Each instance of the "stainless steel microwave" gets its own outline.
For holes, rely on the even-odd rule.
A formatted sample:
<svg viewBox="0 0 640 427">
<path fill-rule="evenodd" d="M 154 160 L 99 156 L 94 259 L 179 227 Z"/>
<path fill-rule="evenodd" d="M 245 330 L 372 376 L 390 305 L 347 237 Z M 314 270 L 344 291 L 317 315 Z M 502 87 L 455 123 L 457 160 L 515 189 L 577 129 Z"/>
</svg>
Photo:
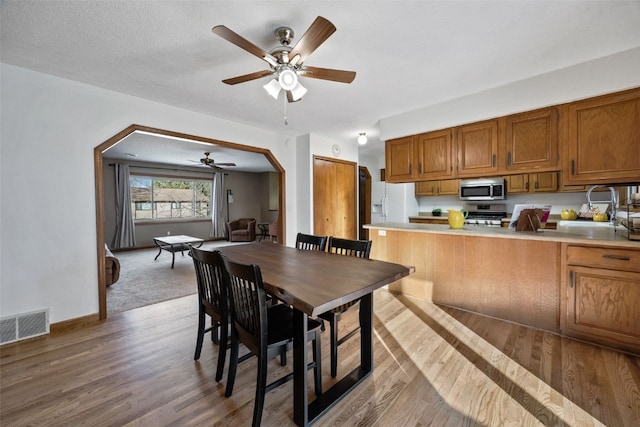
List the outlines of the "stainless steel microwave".
<svg viewBox="0 0 640 427">
<path fill-rule="evenodd" d="M 476 179 L 460 180 L 459 187 L 459 200 L 475 200 L 479 201 L 496 200 L 504 200 L 506 196 L 505 178 L 487 178 L 485 179 Z"/>
</svg>

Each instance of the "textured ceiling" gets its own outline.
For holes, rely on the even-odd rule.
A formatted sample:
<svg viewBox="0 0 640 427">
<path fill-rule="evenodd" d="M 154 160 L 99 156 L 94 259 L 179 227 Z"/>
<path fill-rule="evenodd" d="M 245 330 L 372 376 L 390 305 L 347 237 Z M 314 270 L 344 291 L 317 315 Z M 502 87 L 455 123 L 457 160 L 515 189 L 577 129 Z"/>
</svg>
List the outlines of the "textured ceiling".
<svg viewBox="0 0 640 427">
<path fill-rule="evenodd" d="M 364 150 L 380 150 L 377 123 L 381 119 L 640 46 L 640 1 L 300 1 L 1 1 L 1 34 L 2 62 L 70 79 L 230 120 L 296 136 L 308 132 L 353 145 L 359 132 L 367 132 L 371 140 Z M 230 86 L 220 80 L 269 68 L 266 63 L 210 32 L 213 26 L 223 24 L 267 51 L 278 44 L 272 33 L 280 25 L 293 27 L 296 41 L 319 14 L 337 26 L 337 31 L 306 60 L 306 65 L 357 71 L 357 76 L 351 85 L 306 78 L 302 81 L 309 91 L 302 101 L 288 105 L 288 126 L 283 125 L 283 99 L 273 100 L 261 87 L 267 79 Z M 201 146 L 182 156 L 201 157 Z"/>
</svg>

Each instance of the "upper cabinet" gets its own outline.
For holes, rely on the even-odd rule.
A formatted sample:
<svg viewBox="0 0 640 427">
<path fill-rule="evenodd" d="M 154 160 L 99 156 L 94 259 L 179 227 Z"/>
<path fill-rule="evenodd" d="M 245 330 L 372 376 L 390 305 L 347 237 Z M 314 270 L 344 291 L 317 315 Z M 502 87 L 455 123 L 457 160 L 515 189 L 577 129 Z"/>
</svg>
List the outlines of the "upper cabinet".
<svg viewBox="0 0 640 427">
<path fill-rule="evenodd" d="M 564 181 L 568 184 L 587 184 L 637 182 L 640 178 L 640 88 L 615 94 L 598 97 L 568 104 L 566 108 L 567 112 L 567 130 L 563 172 Z"/>
<path fill-rule="evenodd" d="M 504 162 L 507 171 L 530 171 L 536 169 L 557 169 L 558 163 L 558 111 L 555 107 L 538 110 L 506 117 L 505 146 L 500 152 L 507 157 Z"/>
<path fill-rule="evenodd" d="M 416 178 L 419 180 L 424 180 L 437 178 L 454 177 L 453 159 L 452 132 L 449 128 L 441 131 L 437 131 L 416 135 L 415 140 L 417 151 L 417 170 Z"/>
<path fill-rule="evenodd" d="M 458 173 L 458 177 L 469 177 L 495 174 L 498 170 L 498 120 L 491 120 L 463 126 L 457 127 Z"/>
<path fill-rule="evenodd" d="M 636 89 L 479 122 L 392 140 L 386 141 L 386 160 L 387 182 L 410 182 L 517 175 L 512 183 L 515 188 L 529 181 L 533 174 L 561 171 L 561 191 L 583 191 L 584 187 L 594 184 L 614 184 L 640 181 L 640 87 Z M 549 182 L 549 186 L 543 184 L 544 191 L 556 191 L 557 182 Z M 524 187 L 520 191 L 534 191 Z M 540 185 L 541 179 L 533 180 Z"/>
<path fill-rule="evenodd" d="M 402 138 L 386 141 L 385 148 L 385 165 L 386 169 L 385 178 L 387 182 L 409 182 L 414 180 L 413 170 L 414 156 L 414 136 Z"/>
</svg>

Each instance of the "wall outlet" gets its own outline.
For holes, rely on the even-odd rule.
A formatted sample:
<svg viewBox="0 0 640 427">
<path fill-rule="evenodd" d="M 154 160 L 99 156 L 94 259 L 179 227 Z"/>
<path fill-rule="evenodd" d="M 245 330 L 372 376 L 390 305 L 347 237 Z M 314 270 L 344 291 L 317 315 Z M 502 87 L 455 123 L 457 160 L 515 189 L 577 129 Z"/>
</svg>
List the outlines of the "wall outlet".
<svg viewBox="0 0 640 427">
<path fill-rule="evenodd" d="M 169 231 L 167 231 L 167 236 L 170 236 L 171 232 Z"/>
<path fill-rule="evenodd" d="M 378 236 L 386 236 L 386 230 L 378 230 Z"/>
</svg>

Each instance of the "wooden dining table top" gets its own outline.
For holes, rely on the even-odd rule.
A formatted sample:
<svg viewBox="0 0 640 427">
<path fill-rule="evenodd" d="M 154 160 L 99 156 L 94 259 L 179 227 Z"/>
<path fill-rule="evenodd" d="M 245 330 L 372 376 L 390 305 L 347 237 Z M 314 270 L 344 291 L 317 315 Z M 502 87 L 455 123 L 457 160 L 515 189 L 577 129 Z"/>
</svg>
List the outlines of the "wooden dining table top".
<svg viewBox="0 0 640 427">
<path fill-rule="evenodd" d="M 310 316 L 315 316 L 370 293 L 383 286 L 415 272 L 415 267 L 376 260 L 341 255 L 324 252 L 303 250 L 267 242 L 259 242 L 239 245 L 220 247 L 220 252 L 233 261 L 246 264 L 257 264 L 260 268 L 265 288 L 268 293 Z"/>
</svg>

